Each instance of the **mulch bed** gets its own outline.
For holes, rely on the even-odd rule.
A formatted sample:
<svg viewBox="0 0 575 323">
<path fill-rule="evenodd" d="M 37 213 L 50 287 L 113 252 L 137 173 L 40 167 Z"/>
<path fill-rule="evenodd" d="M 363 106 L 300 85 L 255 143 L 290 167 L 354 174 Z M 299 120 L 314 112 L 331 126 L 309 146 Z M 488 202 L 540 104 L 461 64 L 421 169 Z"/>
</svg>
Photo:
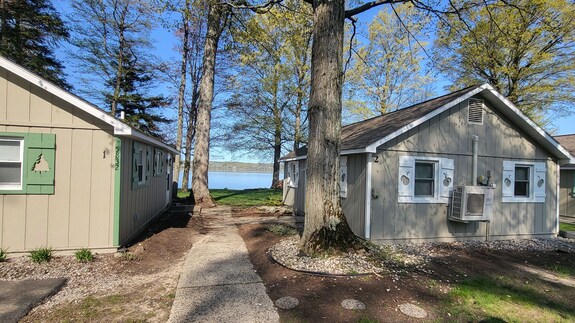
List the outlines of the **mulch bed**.
<svg viewBox="0 0 575 323">
<path fill-rule="evenodd" d="M 341 322 L 374 321 L 387 322 L 436 321 L 454 321 L 453 317 L 441 309 L 453 284 L 465 279 L 487 275 L 511 275 L 529 280 L 534 279 L 529 273 L 516 269 L 521 266 L 547 268 L 551 265 L 575 266 L 575 255 L 553 251 L 539 252 L 500 250 L 446 250 L 445 255 L 434 259 L 426 265 L 425 273 L 419 270 L 408 270 L 400 274 L 395 273 L 378 275 L 347 277 L 337 277 L 310 275 L 290 270 L 270 260 L 265 251 L 284 237 L 278 236 L 267 230 L 265 225 L 257 224 L 239 225 L 239 231 L 247 246 L 254 267 L 263 280 L 272 301 L 288 296 L 296 297 L 300 304 L 291 310 L 278 309 L 282 322 L 311 322 L 325 320 Z M 428 316 L 423 320 L 409 317 L 399 311 L 398 306 L 403 303 L 417 304 L 428 312 Z M 357 299 L 366 305 L 366 310 L 349 310 L 342 307 L 341 302 L 346 299 Z M 448 244 L 438 248 L 449 248 Z"/>
</svg>

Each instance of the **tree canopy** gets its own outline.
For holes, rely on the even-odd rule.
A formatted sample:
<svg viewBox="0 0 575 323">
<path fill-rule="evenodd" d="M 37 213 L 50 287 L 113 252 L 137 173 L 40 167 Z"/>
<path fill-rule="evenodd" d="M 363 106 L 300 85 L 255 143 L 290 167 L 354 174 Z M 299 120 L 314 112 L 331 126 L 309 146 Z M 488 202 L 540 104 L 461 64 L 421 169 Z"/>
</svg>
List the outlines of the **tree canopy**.
<svg viewBox="0 0 575 323">
<path fill-rule="evenodd" d="M 487 82 L 491 84 L 508 99 L 518 105 L 521 110 L 540 124 L 545 124 L 545 112 L 560 112 L 575 104 L 575 3 L 567 0 L 513 0 L 504 2 L 498 2 L 483 6 L 472 6 L 460 11 L 458 16 L 449 16 L 438 23 L 438 36 L 435 43 L 437 50 L 436 57 L 441 71 L 447 75 L 455 87 L 459 88 L 464 86 Z"/>
<path fill-rule="evenodd" d="M 66 40 L 69 36 L 68 30 L 61 19 L 59 14 L 48 0 L 21 0 L 17 1 L 0 1 L 0 55 L 8 58 L 34 72 L 46 79 L 68 90 L 70 86 L 65 80 L 62 63 L 54 56 L 54 50 L 60 41 Z"/>
</svg>

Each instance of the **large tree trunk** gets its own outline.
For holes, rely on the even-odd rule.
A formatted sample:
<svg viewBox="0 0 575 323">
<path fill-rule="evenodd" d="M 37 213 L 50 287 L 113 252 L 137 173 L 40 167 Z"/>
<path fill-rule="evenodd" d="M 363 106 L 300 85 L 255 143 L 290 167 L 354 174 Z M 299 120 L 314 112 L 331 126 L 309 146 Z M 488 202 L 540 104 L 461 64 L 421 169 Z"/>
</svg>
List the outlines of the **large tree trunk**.
<svg viewBox="0 0 575 323">
<path fill-rule="evenodd" d="M 208 176 L 209 154 L 212 101 L 213 99 L 215 66 L 218 43 L 230 8 L 226 4 L 210 3 L 209 9 L 203 61 L 202 66 L 202 75 L 199 92 L 199 100 L 198 113 L 196 127 L 196 138 L 194 150 L 193 170 L 192 179 L 192 188 L 196 205 L 201 205 L 210 207 L 215 204 L 210 195 L 208 187 Z"/>
<path fill-rule="evenodd" d="M 185 97 L 186 82 L 189 48 L 189 22 L 190 0 L 186 0 L 184 11 L 182 14 L 183 41 L 182 43 L 183 47 L 182 51 L 181 68 L 181 74 L 178 98 L 178 116 L 177 125 L 176 148 L 179 152 L 175 157 L 173 168 L 174 179 L 177 183 L 179 180 L 180 171 L 182 167 L 181 155 L 182 145 L 184 113 Z"/>
<path fill-rule="evenodd" d="M 302 251 L 308 255 L 345 252 L 361 247 L 358 238 L 353 234 L 343 214 L 340 203 L 338 174 L 339 170 L 340 137 L 341 121 L 341 102 L 343 74 L 342 68 L 344 24 L 344 0 L 316 0 L 314 10 L 314 24 L 311 66 L 312 70 L 309 109 L 310 128 L 307 161 L 305 221 L 304 231 L 299 244 Z"/>
</svg>

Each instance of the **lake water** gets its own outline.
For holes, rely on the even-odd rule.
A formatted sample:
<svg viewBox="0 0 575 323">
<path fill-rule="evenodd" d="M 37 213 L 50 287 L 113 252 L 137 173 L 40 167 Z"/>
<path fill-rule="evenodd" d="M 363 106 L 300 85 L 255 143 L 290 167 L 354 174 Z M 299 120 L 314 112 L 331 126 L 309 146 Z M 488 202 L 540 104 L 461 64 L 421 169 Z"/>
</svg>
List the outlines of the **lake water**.
<svg viewBox="0 0 575 323">
<path fill-rule="evenodd" d="M 210 171 L 208 173 L 209 189 L 243 189 L 264 188 L 268 188 L 271 186 L 272 178 L 272 173 L 252 173 L 230 172 L 214 172 Z M 280 180 L 284 175 L 280 173 Z"/>
</svg>

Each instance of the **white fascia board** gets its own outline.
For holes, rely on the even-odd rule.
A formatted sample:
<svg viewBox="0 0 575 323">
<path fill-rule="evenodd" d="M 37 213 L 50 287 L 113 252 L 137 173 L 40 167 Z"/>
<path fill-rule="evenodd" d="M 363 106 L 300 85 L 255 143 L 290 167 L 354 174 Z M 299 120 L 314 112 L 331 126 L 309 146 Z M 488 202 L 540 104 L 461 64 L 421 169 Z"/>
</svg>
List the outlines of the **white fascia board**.
<svg viewBox="0 0 575 323">
<path fill-rule="evenodd" d="M 472 91 L 471 91 L 433 111 L 403 127 L 371 144 L 365 148 L 366 152 L 376 152 L 377 148 L 385 143 L 390 140 L 416 127 L 438 115 L 446 111 L 450 108 L 464 101 L 481 92 L 486 89 L 493 88 L 487 84 L 485 84 Z"/>
<path fill-rule="evenodd" d="M 12 73 L 16 74 L 18 76 L 52 94 L 95 117 L 114 127 L 114 133 L 119 135 L 124 134 L 128 134 L 132 131 L 129 126 L 114 118 L 101 110 L 63 89 L 40 77 L 21 66 L 5 58 L 0 56 L 0 65 Z"/>
<path fill-rule="evenodd" d="M 368 151 L 367 148 L 359 148 L 361 149 L 356 149 L 344 150 L 340 151 L 340 156 L 347 155 L 355 154 L 370 153 L 374 153 L 377 151 Z M 304 156 L 298 156 L 298 157 L 283 159 L 279 161 L 281 162 L 287 162 L 291 161 L 307 159 L 307 155 L 302 155 Z"/>
<path fill-rule="evenodd" d="M 132 131 L 132 132 L 128 137 L 151 144 L 164 149 L 174 154 L 179 154 L 180 152 L 173 147 L 168 145 L 161 141 L 138 131 Z"/>
<path fill-rule="evenodd" d="M 502 104 L 499 108 L 500 110 L 514 121 L 520 124 L 521 128 L 530 135 L 542 145 L 552 151 L 559 160 L 559 164 L 575 164 L 575 157 L 571 155 L 569 151 L 562 146 L 550 135 L 519 110 L 514 104 L 499 93 L 491 86 L 486 84 L 486 88 L 490 94 L 497 98 Z M 519 123 L 524 122 L 523 126 Z"/>
<path fill-rule="evenodd" d="M 61 88 L 42 78 L 21 66 L 1 56 L 0 57 L 0 66 L 13 73 L 34 85 L 63 100 L 106 123 L 113 127 L 115 135 L 131 137 L 163 148 L 175 154 L 179 152 L 174 148 L 152 137 L 135 130 L 130 126 L 111 116 L 104 111 Z"/>
<path fill-rule="evenodd" d="M 284 162 L 283 163 L 292 161 L 301 160 L 307 159 L 307 155 L 302 155 L 304 156 L 301 156 L 290 158 L 280 160 L 280 162 Z"/>
</svg>

